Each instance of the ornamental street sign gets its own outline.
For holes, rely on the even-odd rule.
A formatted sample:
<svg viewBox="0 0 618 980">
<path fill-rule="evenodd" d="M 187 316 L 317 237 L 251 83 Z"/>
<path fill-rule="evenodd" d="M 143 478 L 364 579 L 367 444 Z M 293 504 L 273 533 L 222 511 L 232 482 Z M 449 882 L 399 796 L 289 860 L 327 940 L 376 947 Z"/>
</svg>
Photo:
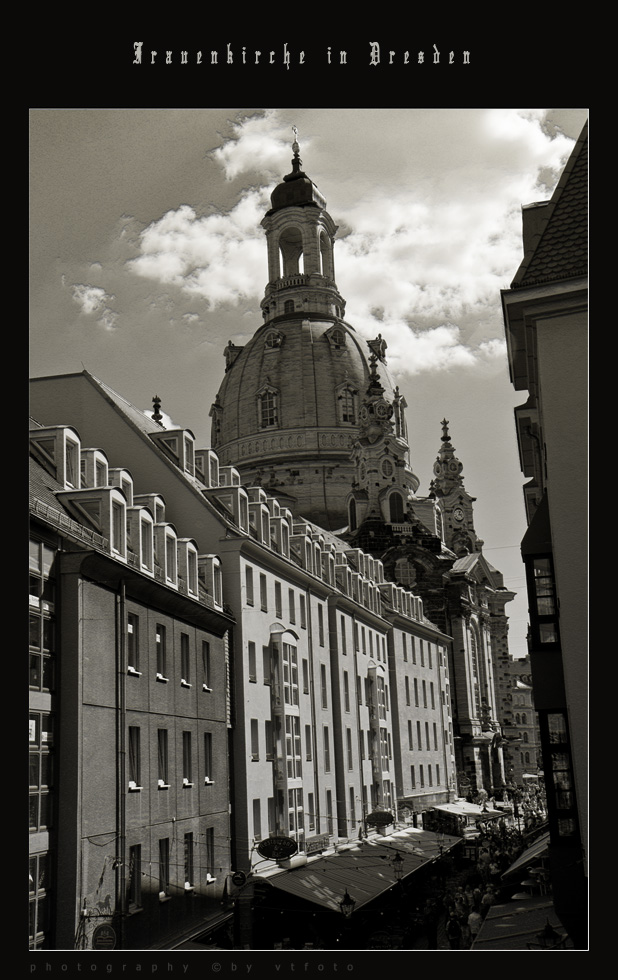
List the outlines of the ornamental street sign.
<svg viewBox="0 0 618 980">
<path fill-rule="evenodd" d="M 391 812 L 378 810 L 373 812 L 366 817 L 366 824 L 370 826 L 380 827 L 381 826 L 386 826 L 394 822 L 394 818 Z"/>
<path fill-rule="evenodd" d="M 108 924 L 101 924 L 94 929 L 92 939 L 92 948 L 96 950 L 107 950 L 114 949 L 116 945 L 116 933 L 112 926 Z"/>
<path fill-rule="evenodd" d="M 288 858 L 297 852 L 297 844 L 292 838 L 286 837 L 270 837 L 263 840 L 258 844 L 256 849 L 261 856 L 267 859 L 279 860 Z"/>
</svg>

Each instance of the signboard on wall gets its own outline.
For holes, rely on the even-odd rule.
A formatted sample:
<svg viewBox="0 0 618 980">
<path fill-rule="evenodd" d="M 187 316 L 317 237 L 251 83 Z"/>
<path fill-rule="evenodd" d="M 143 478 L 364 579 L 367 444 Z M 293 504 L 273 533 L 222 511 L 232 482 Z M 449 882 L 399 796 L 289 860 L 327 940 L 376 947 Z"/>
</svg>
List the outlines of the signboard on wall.
<svg viewBox="0 0 618 980">
<path fill-rule="evenodd" d="M 289 837 L 269 837 L 261 841 L 256 848 L 259 854 L 266 859 L 277 860 L 288 858 L 295 854 L 298 848 L 295 840 Z"/>
</svg>

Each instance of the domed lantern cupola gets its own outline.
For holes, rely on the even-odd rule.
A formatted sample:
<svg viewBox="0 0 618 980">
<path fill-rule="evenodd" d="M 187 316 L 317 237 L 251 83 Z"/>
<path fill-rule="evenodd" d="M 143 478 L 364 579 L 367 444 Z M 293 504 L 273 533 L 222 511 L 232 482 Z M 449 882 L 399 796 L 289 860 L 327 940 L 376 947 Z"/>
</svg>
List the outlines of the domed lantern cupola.
<svg viewBox="0 0 618 980">
<path fill-rule="evenodd" d="M 345 311 L 345 302 L 339 293 L 335 280 L 333 247 L 337 228 L 326 209 L 326 201 L 315 184 L 302 169 L 297 131 L 294 126 L 292 169 L 275 188 L 271 195 L 271 207 L 261 222 L 267 236 L 268 262 L 268 282 L 261 306 L 264 320 L 268 321 L 280 316 L 302 313 L 328 314 L 343 318 Z"/>
</svg>

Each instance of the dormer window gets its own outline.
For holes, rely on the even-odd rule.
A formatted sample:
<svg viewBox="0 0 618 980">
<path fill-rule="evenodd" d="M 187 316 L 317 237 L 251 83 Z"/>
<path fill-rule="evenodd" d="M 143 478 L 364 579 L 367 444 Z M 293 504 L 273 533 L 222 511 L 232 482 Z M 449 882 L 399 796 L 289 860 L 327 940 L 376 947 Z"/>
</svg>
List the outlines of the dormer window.
<svg viewBox="0 0 618 980">
<path fill-rule="evenodd" d="M 198 559 L 198 574 L 200 585 L 211 598 L 217 608 L 221 609 L 223 604 L 222 591 L 222 576 L 221 563 L 219 557 L 215 555 L 200 555 Z"/>
<path fill-rule="evenodd" d="M 81 449 L 81 487 L 104 487 L 110 485 L 111 481 L 109 480 L 107 459 L 104 453 L 95 449 Z"/>
<path fill-rule="evenodd" d="M 179 576 L 184 590 L 189 596 L 198 599 L 198 556 L 197 547 L 195 541 L 191 539 L 179 539 L 178 544 L 178 552 Z"/>
<path fill-rule="evenodd" d="M 168 523 L 155 525 L 155 558 L 161 569 L 162 576 L 165 583 L 173 588 L 178 588 L 177 547 L 177 536 L 174 526 Z"/>
<path fill-rule="evenodd" d="M 280 348 L 282 345 L 284 337 L 279 331 L 273 330 L 269 330 L 266 335 L 264 345 L 266 350 L 272 350 Z M 294 305 L 292 301 L 291 305 L 291 309 L 287 309 L 288 305 L 287 301 L 284 308 L 284 312 L 294 312 Z"/>
</svg>

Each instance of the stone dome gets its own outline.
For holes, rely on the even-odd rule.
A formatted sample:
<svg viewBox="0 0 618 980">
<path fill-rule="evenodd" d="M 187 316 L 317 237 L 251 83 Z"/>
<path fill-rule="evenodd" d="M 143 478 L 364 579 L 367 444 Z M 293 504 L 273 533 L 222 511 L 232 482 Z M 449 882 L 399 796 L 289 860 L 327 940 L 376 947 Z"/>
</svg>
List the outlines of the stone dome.
<svg viewBox="0 0 618 980">
<path fill-rule="evenodd" d="M 350 452 L 359 432 L 359 409 L 370 382 L 370 357 L 377 341 L 365 342 L 350 325 L 341 319 L 291 314 L 277 317 L 260 327 L 245 348 L 229 346 L 226 353 L 227 369 L 212 409 L 212 444 L 223 465 L 236 465 L 245 485 L 262 485 L 278 495 L 299 516 L 310 518 L 332 530 L 347 524 L 345 500 L 356 475 Z M 393 400 L 394 385 L 383 359 L 376 363 L 386 399 Z"/>
</svg>

